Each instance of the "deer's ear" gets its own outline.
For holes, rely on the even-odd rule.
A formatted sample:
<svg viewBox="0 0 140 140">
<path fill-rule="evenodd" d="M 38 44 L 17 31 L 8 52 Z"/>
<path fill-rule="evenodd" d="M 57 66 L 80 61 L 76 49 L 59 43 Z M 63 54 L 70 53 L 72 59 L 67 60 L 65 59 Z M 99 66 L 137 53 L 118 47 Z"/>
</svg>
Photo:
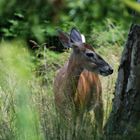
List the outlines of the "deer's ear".
<svg viewBox="0 0 140 140">
<path fill-rule="evenodd" d="M 60 30 L 58 30 L 58 36 L 60 41 L 65 48 L 70 48 L 71 47 L 70 42 L 70 38 L 68 34 L 63 32 Z"/>
<path fill-rule="evenodd" d="M 71 41 L 75 43 L 76 42 L 82 43 L 82 38 L 80 33 L 76 28 L 72 28 L 71 30 L 70 37 Z"/>
</svg>

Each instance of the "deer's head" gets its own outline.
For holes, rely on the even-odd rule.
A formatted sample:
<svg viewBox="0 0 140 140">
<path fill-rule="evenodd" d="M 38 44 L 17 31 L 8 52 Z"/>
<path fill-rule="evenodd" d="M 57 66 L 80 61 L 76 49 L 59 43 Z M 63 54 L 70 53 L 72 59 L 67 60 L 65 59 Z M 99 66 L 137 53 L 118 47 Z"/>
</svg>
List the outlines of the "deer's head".
<svg viewBox="0 0 140 140">
<path fill-rule="evenodd" d="M 68 48 L 72 48 L 73 50 L 72 56 L 74 57 L 76 63 L 80 65 L 78 66 L 81 67 L 95 73 L 105 76 L 109 75 L 113 73 L 113 70 L 111 66 L 98 54 L 95 51 L 91 45 L 84 43 L 83 38 L 81 34 L 76 28 L 72 28 L 71 31 L 70 35 L 61 31 L 59 31 L 59 38 L 64 47 Z"/>
</svg>

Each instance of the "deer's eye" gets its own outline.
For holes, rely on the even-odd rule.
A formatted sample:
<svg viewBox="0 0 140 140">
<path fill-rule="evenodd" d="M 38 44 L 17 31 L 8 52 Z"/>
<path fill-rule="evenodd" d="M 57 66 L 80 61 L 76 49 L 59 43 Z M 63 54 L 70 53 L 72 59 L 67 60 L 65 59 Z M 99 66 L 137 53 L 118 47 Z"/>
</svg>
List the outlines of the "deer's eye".
<svg viewBox="0 0 140 140">
<path fill-rule="evenodd" d="M 92 53 L 86 53 L 86 56 L 90 57 L 94 57 L 94 54 Z"/>
</svg>

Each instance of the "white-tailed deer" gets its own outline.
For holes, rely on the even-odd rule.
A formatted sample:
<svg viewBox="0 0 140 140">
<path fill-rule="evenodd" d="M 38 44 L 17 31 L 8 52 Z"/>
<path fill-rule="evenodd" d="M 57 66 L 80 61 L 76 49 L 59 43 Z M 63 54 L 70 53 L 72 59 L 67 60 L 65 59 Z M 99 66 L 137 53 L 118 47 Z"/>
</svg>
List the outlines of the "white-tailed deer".
<svg viewBox="0 0 140 140">
<path fill-rule="evenodd" d="M 107 76 L 113 73 L 113 70 L 109 64 L 100 56 L 96 53 L 92 46 L 89 45 L 83 42 L 80 32 L 76 29 L 74 27 L 71 31 L 70 35 L 67 34 L 61 31 L 59 31 L 59 38 L 62 43 L 65 47 L 71 47 L 73 51 L 72 52 L 70 57 L 68 61 L 58 72 L 54 82 L 54 90 L 56 107 L 61 111 L 61 113 L 66 114 L 68 113 L 70 108 L 68 104 L 72 103 L 77 114 L 81 114 L 94 108 L 95 118 L 98 126 L 100 130 L 102 129 L 103 119 L 103 110 L 102 93 L 102 89 L 100 80 L 98 74 L 105 76 Z"/>
</svg>

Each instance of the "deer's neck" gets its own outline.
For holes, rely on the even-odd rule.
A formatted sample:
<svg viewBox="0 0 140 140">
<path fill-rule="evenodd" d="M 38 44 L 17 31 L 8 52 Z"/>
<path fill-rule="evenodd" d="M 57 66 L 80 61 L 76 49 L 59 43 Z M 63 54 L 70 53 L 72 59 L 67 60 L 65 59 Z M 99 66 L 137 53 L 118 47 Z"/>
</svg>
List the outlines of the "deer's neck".
<svg viewBox="0 0 140 140">
<path fill-rule="evenodd" d="M 80 64 L 75 58 L 76 57 L 71 56 L 69 60 L 67 68 L 66 79 L 65 84 L 67 88 L 67 92 L 66 92 L 68 96 L 71 96 L 69 97 L 74 98 L 76 93 L 79 80 L 81 74 L 83 70 L 83 69 Z"/>
</svg>

